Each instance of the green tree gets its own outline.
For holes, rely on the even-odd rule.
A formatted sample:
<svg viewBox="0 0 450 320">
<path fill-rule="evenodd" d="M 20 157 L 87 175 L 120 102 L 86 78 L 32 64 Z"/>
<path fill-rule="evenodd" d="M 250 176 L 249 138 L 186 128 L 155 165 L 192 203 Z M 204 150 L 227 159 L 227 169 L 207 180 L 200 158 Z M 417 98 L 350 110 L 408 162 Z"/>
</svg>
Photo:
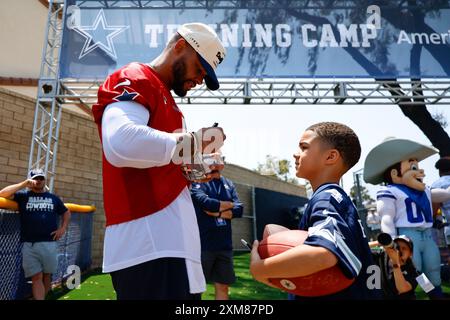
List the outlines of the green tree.
<svg viewBox="0 0 450 320">
<path fill-rule="evenodd" d="M 289 163 L 291 162 L 285 159 L 282 159 L 277 162 L 278 166 L 278 170 L 277 175 L 283 177 L 284 181 L 288 181 L 288 177 L 291 164 Z"/>
<path fill-rule="evenodd" d="M 367 204 L 375 202 L 375 201 L 370 195 L 366 187 L 364 186 L 360 186 L 360 190 L 361 200 L 363 204 Z M 357 191 L 357 187 L 356 184 L 352 186 L 350 190 L 350 197 L 353 199 L 358 199 Z"/>
</svg>

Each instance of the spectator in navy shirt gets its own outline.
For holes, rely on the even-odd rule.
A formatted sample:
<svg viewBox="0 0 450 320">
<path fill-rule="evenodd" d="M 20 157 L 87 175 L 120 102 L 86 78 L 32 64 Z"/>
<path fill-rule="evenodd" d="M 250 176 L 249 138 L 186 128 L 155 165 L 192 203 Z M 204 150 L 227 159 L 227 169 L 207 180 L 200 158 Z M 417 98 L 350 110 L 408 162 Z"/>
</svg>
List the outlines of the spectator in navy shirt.
<svg viewBox="0 0 450 320">
<path fill-rule="evenodd" d="M 219 170 L 212 171 L 212 180 L 205 183 L 193 183 L 191 193 L 197 216 L 199 227 L 201 242 L 201 248 L 202 252 L 201 257 L 203 270 L 206 280 L 215 284 L 215 300 L 228 300 L 228 292 L 229 286 L 235 282 L 235 276 L 233 264 L 232 239 L 232 234 L 231 219 L 241 217 L 243 212 L 243 206 L 239 200 L 234 186 L 232 182 L 221 175 L 222 165 Z"/>
<path fill-rule="evenodd" d="M 35 300 L 44 300 L 51 287 L 51 274 L 57 271 L 57 241 L 64 235 L 70 219 L 70 212 L 65 206 L 63 202 L 55 195 L 46 191 L 45 182 L 45 175 L 43 171 L 39 169 L 29 171 L 28 179 L 20 183 L 8 186 L 0 190 L 0 197 L 14 200 L 18 203 L 21 226 L 21 240 L 23 244 L 22 250 L 23 260 L 23 269 L 27 278 L 31 277 L 32 283 L 32 292 Z M 58 227 L 59 216 L 63 216 L 61 226 Z M 27 187 L 27 190 L 18 191 Z"/>
</svg>

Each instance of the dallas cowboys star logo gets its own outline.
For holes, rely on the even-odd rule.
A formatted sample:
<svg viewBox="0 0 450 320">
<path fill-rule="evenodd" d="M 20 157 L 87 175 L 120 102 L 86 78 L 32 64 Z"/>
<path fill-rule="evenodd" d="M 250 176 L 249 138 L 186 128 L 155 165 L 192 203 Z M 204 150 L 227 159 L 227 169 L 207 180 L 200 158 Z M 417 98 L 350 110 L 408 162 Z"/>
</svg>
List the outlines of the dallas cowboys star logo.
<svg viewBox="0 0 450 320">
<path fill-rule="evenodd" d="M 125 88 L 124 91 L 119 95 L 113 98 L 114 100 L 119 101 L 130 101 L 135 99 L 139 94 L 136 92 L 128 92 Z"/>
<path fill-rule="evenodd" d="M 114 45 L 112 39 L 120 33 L 129 28 L 129 26 L 122 26 L 124 25 L 109 26 L 107 22 L 102 8 L 97 15 L 92 25 L 90 26 L 77 26 L 72 29 L 85 38 L 86 40 L 80 53 L 79 60 L 97 48 L 102 50 L 115 60 L 117 60 L 117 56 Z"/>
</svg>

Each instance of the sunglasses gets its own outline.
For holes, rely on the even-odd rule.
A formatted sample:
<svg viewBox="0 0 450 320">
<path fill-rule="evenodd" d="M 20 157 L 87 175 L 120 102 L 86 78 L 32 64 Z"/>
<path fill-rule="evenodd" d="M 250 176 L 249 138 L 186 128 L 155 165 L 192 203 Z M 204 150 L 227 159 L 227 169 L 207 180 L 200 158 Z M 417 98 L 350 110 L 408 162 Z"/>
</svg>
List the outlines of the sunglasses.
<svg viewBox="0 0 450 320">
<path fill-rule="evenodd" d="M 45 180 L 45 178 L 41 176 L 37 177 L 31 179 L 33 180 L 41 181 Z"/>
</svg>

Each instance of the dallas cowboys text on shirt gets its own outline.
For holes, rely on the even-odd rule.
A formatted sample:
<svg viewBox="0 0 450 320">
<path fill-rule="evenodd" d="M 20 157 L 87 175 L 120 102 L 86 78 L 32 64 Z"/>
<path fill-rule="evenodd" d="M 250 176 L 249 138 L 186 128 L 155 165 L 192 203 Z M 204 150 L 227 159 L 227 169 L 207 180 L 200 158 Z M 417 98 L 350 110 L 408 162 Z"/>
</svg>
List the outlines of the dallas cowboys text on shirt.
<svg viewBox="0 0 450 320">
<path fill-rule="evenodd" d="M 26 205 L 26 210 L 33 211 L 39 210 L 40 212 L 41 210 L 52 211 L 54 208 L 54 206 L 52 198 L 45 197 L 39 196 L 31 196 L 28 201 Z"/>
</svg>

